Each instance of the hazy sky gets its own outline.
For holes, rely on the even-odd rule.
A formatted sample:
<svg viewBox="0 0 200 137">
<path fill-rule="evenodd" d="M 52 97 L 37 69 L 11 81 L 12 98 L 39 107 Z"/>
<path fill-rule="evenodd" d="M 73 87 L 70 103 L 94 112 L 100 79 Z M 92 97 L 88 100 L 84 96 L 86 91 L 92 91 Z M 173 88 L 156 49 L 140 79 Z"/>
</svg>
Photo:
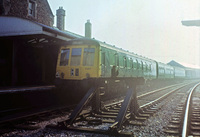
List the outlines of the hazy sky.
<svg viewBox="0 0 200 137">
<path fill-rule="evenodd" d="M 84 35 L 84 25 L 89 18 L 92 25 L 92 37 L 105 42 L 149 58 L 162 62 L 167 63 L 172 60 L 183 63 L 194 65 L 199 65 L 200 63 L 199 55 L 200 51 L 199 46 L 200 37 L 199 36 L 200 32 L 198 27 L 190 27 L 182 26 L 181 21 L 183 20 L 196 19 L 200 19 L 200 0 L 48 0 L 54 14 L 56 16 L 56 11 L 61 5 L 66 11 L 65 29 L 72 32 L 82 35 Z M 56 22 L 55 20 L 54 26 L 56 26 Z"/>
</svg>

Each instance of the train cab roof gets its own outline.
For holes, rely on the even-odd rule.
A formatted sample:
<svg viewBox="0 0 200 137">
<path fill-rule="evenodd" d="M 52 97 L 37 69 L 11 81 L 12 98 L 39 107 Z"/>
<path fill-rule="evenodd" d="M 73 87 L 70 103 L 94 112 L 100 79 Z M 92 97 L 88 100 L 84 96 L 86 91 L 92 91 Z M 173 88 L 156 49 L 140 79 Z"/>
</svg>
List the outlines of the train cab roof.
<svg viewBox="0 0 200 137">
<path fill-rule="evenodd" d="M 96 39 L 82 38 L 77 38 L 79 39 L 74 39 L 67 42 L 65 43 L 68 45 L 98 45 L 99 46 L 100 45 L 99 41 L 95 40 Z"/>
</svg>

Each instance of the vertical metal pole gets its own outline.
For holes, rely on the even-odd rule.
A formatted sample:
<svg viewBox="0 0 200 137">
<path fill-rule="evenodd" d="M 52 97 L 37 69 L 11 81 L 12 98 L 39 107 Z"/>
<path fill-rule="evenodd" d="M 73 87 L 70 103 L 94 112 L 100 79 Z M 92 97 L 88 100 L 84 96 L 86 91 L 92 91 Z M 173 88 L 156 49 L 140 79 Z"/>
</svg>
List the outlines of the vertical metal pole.
<svg viewBox="0 0 200 137">
<path fill-rule="evenodd" d="M 15 41 L 12 43 L 13 48 L 12 51 L 12 78 L 11 83 L 12 81 L 11 85 L 14 86 L 16 85 L 17 81 L 18 77 L 17 79 L 18 75 L 17 77 L 17 52 L 18 46 L 19 45 L 15 44 L 19 42 Z"/>
<path fill-rule="evenodd" d="M 46 81 L 45 82 L 46 78 L 46 63 L 45 58 L 46 60 L 46 55 L 44 54 L 46 54 L 45 50 L 47 49 L 44 48 L 42 49 L 40 50 L 42 50 L 42 54 L 43 54 L 45 55 L 40 57 L 42 57 L 42 82 L 45 83 Z"/>
</svg>

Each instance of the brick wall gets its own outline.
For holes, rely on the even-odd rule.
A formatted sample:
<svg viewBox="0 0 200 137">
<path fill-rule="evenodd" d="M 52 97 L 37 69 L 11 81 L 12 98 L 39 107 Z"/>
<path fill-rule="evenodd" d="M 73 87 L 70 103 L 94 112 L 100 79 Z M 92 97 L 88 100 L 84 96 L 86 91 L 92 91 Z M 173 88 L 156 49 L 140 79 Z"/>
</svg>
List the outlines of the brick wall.
<svg viewBox="0 0 200 137">
<path fill-rule="evenodd" d="M 53 26 L 54 21 L 54 17 L 47 1 L 48 0 L 37 0 L 37 12 L 38 14 L 37 19 L 43 24 L 45 24 L 49 26 Z"/>
<path fill-rule="evenodd" d="M 36 15 L 37 16 L 33 17 L 28 14 L 28 4 L 29 0 L 10 0 L 10 9 L 6 16 L 14 16 L 28 19 L 44 24 L 52 27 L 54 22 L 54 16 L 50 8 L 47 0 L 31 0 L 35 2 L 36 6 Z M 0 0 L 1 1 L 7 1 L 5 0 Z M 4 15 L 3 13 L 2 15 Z"/>
</svg>

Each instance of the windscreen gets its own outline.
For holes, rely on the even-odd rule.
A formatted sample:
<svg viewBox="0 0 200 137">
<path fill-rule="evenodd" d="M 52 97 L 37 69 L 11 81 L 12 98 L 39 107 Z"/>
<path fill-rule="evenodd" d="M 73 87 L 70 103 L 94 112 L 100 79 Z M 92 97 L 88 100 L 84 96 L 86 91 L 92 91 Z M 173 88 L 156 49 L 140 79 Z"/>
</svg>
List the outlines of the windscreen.
<svg viewBox="0 0 200 137">
<path fill-rule="evenodd" d="M 60 65 L 61 66 L 67 66 L 69 62 L 69 59 L 70 49 L 62 49 L 61 52 Z"/>
</svg>

